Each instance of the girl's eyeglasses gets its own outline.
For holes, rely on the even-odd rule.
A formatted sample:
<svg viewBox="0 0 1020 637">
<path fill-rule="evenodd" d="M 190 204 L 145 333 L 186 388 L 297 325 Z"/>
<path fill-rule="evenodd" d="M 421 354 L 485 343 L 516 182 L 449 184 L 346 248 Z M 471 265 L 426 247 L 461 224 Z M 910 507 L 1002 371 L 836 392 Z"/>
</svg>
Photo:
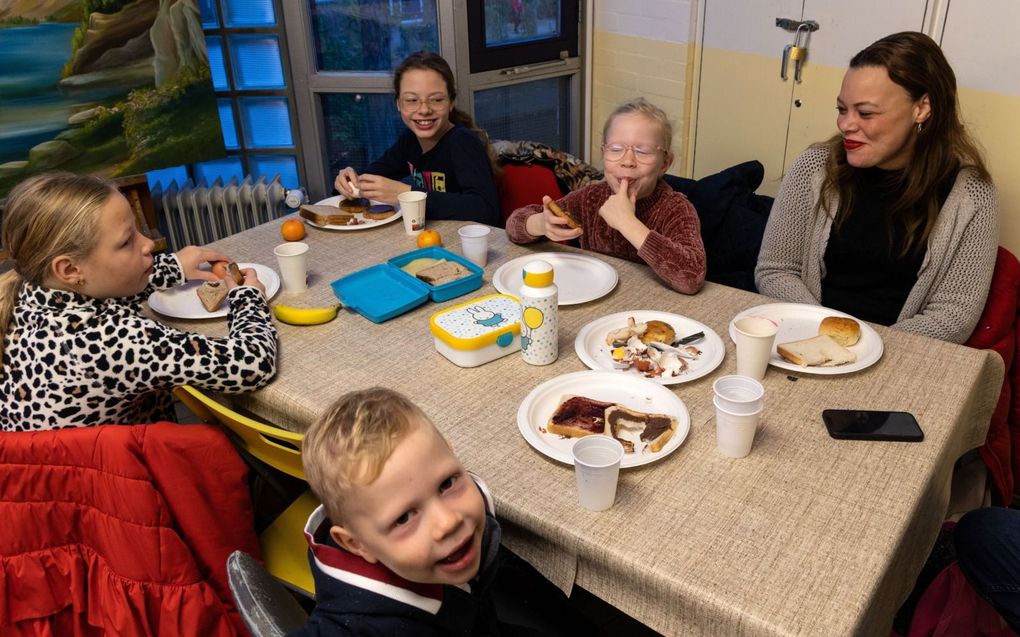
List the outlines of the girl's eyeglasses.
<svg viewBox="0 0 1020 637">
<path fill-rule="evenodd" d="M 406 112 L 412 112 L 416 111 L 421 107 L 422 103 L 427 103 L 430 108 L 435 110 L 439 110 L 444 108 L 448 105 L 450 100 L 448 96 L 434 96 L 424 99 L 414 96 L 399 97 L 398 102 L 401 109 Z"/>
<path fill-rule="evenodd" d="M 659 152 L 666 150 L 661 147 L 655 146 L 614 144 L 602 145 L 603 159 L 614 162 L 622 160 L 628 149 L 633 150 L 636 159 L 639 163 L 646 164 L 650 164 L 655 162 Z"/>
</svg>

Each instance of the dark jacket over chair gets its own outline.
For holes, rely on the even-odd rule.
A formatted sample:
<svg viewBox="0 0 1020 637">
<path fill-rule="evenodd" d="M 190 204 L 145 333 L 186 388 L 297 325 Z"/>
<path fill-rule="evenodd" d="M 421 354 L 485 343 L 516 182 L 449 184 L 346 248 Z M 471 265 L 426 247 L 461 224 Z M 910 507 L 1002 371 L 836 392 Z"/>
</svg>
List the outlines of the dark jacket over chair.
<svg viewBox="0 0 1020 637">
<path fill-rule="evenodd" d="M 755 189 L 759 187 L 764 175 L 764 167 L 759 161 L 747 161 L 696 181 L 667 174 L 664 178 L 672 188 L 685 194 L 698 212 L 707 260 L 706 280 L 755 292 L 754 271 L 765 227 L 774 200 L 770 197 L 756 194 Z"/>
</svg>

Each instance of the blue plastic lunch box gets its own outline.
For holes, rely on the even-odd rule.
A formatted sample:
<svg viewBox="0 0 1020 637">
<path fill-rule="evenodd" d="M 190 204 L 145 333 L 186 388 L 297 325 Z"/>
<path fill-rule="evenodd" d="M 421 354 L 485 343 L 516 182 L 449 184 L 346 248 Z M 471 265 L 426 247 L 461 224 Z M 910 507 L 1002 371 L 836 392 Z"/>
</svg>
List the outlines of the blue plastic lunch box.
<svg viewBox="0 0 1020 637">
<path fill-rule="evenodd" d="M 429 300 L 441 302 L 458 297 L 481 287 L 483 269 L 461 256 L 440 247 L 427 247 L 402 254 L 390 259 L 386 263 L 374 265 L 333 281 L 331 287 L 335 295 L 343 304 L 375 323 L 381 323 L 411 310 Z M 472 273 L 460 279 L 433 287 L 400 269 L 417 258 L 443 259 L 459 263 Z"/>
</svg>

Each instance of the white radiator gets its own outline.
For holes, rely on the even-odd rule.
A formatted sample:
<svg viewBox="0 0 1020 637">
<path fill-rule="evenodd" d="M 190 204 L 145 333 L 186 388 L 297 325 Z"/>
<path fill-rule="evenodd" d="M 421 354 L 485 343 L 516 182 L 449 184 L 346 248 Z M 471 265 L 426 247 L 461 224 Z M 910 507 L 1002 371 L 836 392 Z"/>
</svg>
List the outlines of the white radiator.
<svg viewBox="0 0 1020 637">
<path fill-rule="evenodd" d="M 240 184 L 234 178 L 225 186 L 219 178 L 210 186 L 203 181 L 196 185 L 189 179 L 179 187 L 175 179 L 164 189 L 161 183 L 157 183 L 152 192 L 152 198 L 171 251 L 190 245 L 203 245 L 277 218 L 289 212 L 284 201 L 287 192 L 276 176 L 268 184 L 263 176 L 254 182 L 248 175 Z"/>
</svg>

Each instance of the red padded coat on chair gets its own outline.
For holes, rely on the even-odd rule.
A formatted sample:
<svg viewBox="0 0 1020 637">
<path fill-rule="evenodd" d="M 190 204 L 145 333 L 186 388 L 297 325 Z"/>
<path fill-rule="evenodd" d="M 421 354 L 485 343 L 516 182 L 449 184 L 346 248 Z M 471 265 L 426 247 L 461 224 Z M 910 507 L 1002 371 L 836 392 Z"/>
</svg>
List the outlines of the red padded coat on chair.
<svg viewBox="0 0 1020 637">
<path fill-rule="evenodd" d="M 247 483 L 247 469 L 224 434 L 214 426 L 161 423 L 151 425 L 98 427 L 0 434 L 0 635 L 88 635 L 229 636 L 247 634 L 233 604 L 226 573 L 226 559 L 235 549 L 259 555 Z"/>
<path fill-rule="evenodd" d="M 1020 302 L 1020 263 L 1015 256 L 1003 247 L 999 247 L 993 277 L 985 307 L 977 326 L 966 344 L 971 347 L 994 350 L 1002 357 L 1006 372 L 998 402 L 992 416 L 985 444 L 979 451 L 992 477 L 992 482 L 999 500 L 1007 505 L 1011 502 L 1016 485 L 1015 477 L 1020 471 L 1020 368 L 1017 364 L 1020 342 L 1017 338 L 1017 332 L 1020 327 L 1018 320 L 1018 306 Z"/>
</svg>

